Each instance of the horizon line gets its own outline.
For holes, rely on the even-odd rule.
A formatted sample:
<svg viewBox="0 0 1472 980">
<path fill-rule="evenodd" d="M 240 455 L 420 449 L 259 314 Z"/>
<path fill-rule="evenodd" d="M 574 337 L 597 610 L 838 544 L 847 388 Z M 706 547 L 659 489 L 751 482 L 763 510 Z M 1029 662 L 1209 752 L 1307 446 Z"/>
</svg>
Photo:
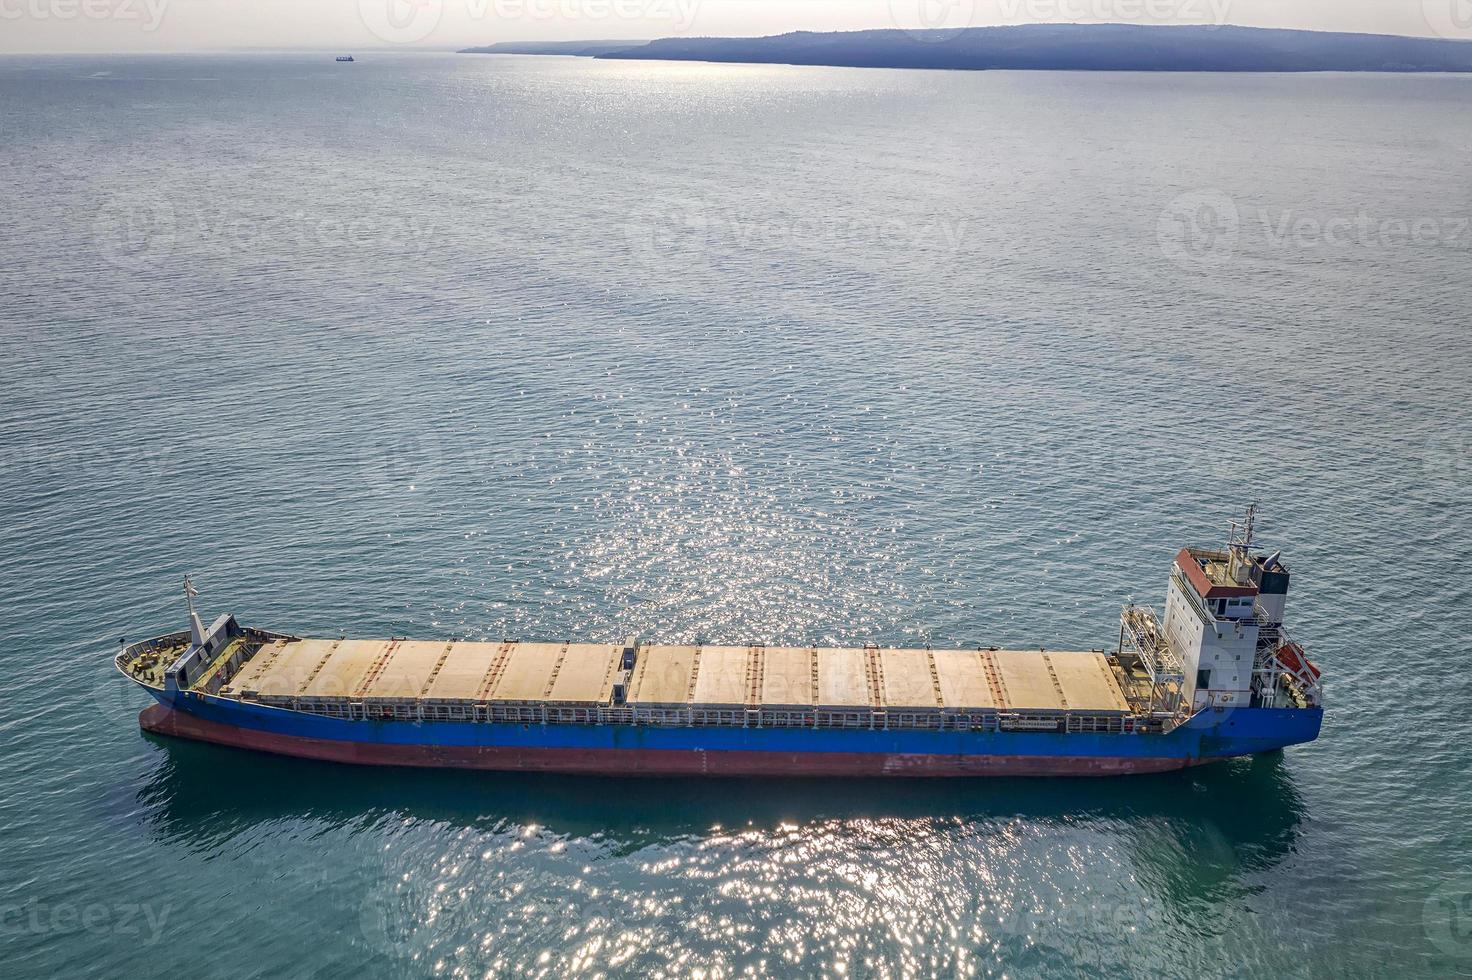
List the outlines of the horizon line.
<svg viewBox="0 0 1472 980">
<path fill-rule="evenodd" d="M 636 38 L 572 38 L 556 40 L 541 38 L 502 39 L 494 41 L 433 44 L 413 43 L 404 44 L 379 41 L 336 48 L 321 44 L 285 45 L 216 45 L 174 48 L 143 47 L 102 50 L 74 49 L 12 51 L 0 49 L 0 57 L 179 55 L 224 53 L 318 52 L 350 53 L 354 50 L 459 53 L 470 47 L 489 47 L 501 44 L 597 44 L 624 43 L 642 45 L 664 40 L 755 40 L 805 34 L 841 34 L 894 33 L 923 34 L 987 30 L 1003 30 L 1030 27 L 1130 27 L 1159 30 L 1190 28 L 1224 29 L 1229 28 L 1261 31 L 1343 35 L 1437 41 L 1449 43 L 1472 43 L 1472 38 L 1450 38 L 1436 34 L 1389 34 L 1377 31 L 1332 30 L 1319 28 L 1266 26 L 1241 23 L 1198 23 L 1143 24 L 1138 22 L 1105 20 L 1101 21 L 1032 21 L 1016 24 L 986 24 L 949 28 L 914 28 L 892 27 L 823 30 L 799 29 L 770 34 L 675 34 Z"/>
</svg>

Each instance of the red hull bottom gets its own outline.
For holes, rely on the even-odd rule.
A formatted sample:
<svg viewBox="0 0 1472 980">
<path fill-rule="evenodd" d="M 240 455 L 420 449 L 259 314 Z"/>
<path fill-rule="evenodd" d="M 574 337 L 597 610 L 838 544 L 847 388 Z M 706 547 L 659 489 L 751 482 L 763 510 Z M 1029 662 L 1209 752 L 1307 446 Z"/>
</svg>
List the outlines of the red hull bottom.
<svg viewBox="0 0 1472 980">
<path fill-rule="evenodd" d="M 477 746 L 437 746 L 347 742 L 281 735 L 211 722 L 155 704 L 140 713 L 140 727 L 153 733 L 288 756 L 350 764 L 613 775 L 674 776 L 820 776 L 839 777 L 896 776 L 1098 776 L 1160 772 L 1186 768 L 1193 760 L 1165 758 L 1129 758 L 1014 756 L 952 756 L 909 754 L 841 753 L 788 753 L 745 751 L 584 749 Z"/>
</svg>

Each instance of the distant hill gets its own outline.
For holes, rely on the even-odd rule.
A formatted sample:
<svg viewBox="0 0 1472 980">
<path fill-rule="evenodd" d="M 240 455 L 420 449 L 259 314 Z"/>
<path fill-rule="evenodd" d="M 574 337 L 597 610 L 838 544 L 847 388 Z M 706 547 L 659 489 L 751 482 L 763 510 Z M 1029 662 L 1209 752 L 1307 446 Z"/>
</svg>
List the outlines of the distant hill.
<svg viewBox="0 0 1472 980">
<path fill-rule="evenodd" d="M 826 66 L 952 69 L 1253 72 L 1362 71 L 1391 72 L 1472 72 L 1472 42 L 1396 36 L 1267 29 L 1228 26 L 1034 25 L 927 31 L 883 30 L 823 33 L 801 32 L 757 38 L 665 38 L 647 42 L 561 42 L 549 44 L 498 44 L 469 51 L 494 53 L 579 54 L 600 58 L 784 64 Z"/>
<path fill-rule="evenodd" d="M 542 42 L 501 42 L 485 46 L 467 48 L 457 52 L 472 54 L 513 54 L 577 56 L 594 57 L 648 44 L 645 40 L 590 40 L 586 41 Z"/>
</svg>

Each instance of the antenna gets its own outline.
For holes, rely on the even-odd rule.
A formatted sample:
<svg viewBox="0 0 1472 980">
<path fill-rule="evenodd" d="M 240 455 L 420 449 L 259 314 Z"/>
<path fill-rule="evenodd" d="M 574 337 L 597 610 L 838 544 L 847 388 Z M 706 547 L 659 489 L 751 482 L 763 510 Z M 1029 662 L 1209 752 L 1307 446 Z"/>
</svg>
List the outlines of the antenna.
<svg viewBox="0 0 1472 980">
<path fill-rule="evenodd" d="M 1246 549 L 1251 545 L 1255 528 L 1255 521 L 1258 504 L 1254 501 L 1247 506 L 1244 519 L 1241 523 L 1234 521 L 1230 522 L 1231 530 L 1229 537 L 1229 549 L 1238 547 Z"/>
</svg>

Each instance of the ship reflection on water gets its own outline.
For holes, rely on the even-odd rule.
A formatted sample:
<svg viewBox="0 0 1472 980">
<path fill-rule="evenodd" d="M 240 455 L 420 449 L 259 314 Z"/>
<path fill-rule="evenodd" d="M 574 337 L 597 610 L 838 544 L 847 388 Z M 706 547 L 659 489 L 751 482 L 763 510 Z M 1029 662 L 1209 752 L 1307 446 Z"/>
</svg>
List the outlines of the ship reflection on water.
<svg viewBox="0 0 1472 980">
<path fill-rule="evenodd" d="M 1031 956 L 1046 968 L 1049 949 L 1113 934 L 1123 944 L 1143 932 L 1182 927 L 1204 899 L 1231 907 L 1249 904 L 1262 874 L 1291 856 L 1304 810 L 1283 755 L 1217 764 L 1182 773 L 1099 780 L 624 780 L 426 770 L 355 769 L 151 738 L 159 763 L 137 800 L 157 842 L 217 858 L 293 868 L 308 853 L 341 850 L 341 876 L 320 884 L 349 910 L 345 924 L 369 951 L 394 957 L 435 957 L 468 968 L 603 967 L 654 968 L 676 949 L 729 972 L 760 967 L 811 970 L 836 964 L 883 973 L 966 971 L 969 956 L 997 964 Z"/>
</svg>

